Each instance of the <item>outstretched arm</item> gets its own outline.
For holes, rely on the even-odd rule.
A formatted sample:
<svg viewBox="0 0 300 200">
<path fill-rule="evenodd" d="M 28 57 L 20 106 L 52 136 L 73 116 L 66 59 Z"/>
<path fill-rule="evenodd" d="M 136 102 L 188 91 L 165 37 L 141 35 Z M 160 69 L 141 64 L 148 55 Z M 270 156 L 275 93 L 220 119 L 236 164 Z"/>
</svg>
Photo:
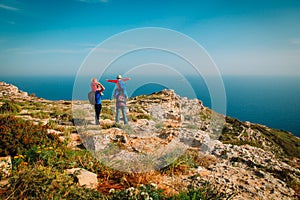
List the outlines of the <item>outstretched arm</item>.
<svg viewBox="0 0 300 200">
<path fill-rule="evenodd" d="M 129 80 L 131 80 L 131 78 L 123 78 L 122 80 L 125 82 Z"/>
<path fill-rule="evenodd" d="M 108 79 L 105 81 L 110 82 L 117 83 L 119 81 L 115 79 Z"/>
</svg>

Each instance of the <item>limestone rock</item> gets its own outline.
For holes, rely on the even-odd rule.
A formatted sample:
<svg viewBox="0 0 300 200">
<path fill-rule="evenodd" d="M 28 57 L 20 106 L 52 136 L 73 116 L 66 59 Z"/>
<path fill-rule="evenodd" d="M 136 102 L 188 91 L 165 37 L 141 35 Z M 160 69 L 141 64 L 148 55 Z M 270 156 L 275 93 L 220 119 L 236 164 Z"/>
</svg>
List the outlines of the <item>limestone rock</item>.
<svg viewBox="0 0 300 200">
<path fill-rule="evenodd" d="M 97 174 L 93 173 L 81 168 L 74 168 L 70 169 L 68 169 L 65 171 L 69 174 L 72 174 L 76 176 L 78 180 L 78 185 L 93 189 L 97 189 L 98 183 Z"/>
<path fill-rule="evenodd" d="M 26 92 L 24 92 L 18 89 L 19 88 L 11 84 L 8 84 L 4 82 L 0 82 L 0 97 L 3 96 L 12 96 L 24 98 L 28 96 L 28 93 Z"/>
<path fill-rule="evenodd" d="M 59 131 L 52 129 L 47 129 L 48 134 L 56 136 L 60 136 L 64 134 L 60 131 Z"/>
<path fill-rule="evenodd" d="M 80 135 L 78 134 L 71 133 L 70 136 L 71 141 L 76 141 L 80 142 L 81 140 Z"/>
<path fill-rule="evenodd" d="M 195 152 L 194 156 L 198 159 L 197 167 L 188 169 L 185 175 L 179 175 L 175 177 L 168 177 L 160 174 L 166 182 L 162 186 L 169 185 L 174 188 L 178 185 L 178 191 L 192 184 L 196 189 L 208 182 L 216 188 L 221 194 L 232 195 L 232 199 L 296 199 L 300 196 L 292 188 L 290 180 L 300 183 L 300 166 L 299 157 L 284 157 L 284 149 L 272 139 L 273 133 L 270 128 L 249 122 L 244 122 L 215 113 L 208 108 L 204 107 L 201 101 L 178 96 L 173 90 L 164 90 L 147 96 L 145 95 L 128 100 L 129 118 L 129 125 L 114 126 L 115 122 L 109 119 L 100 120 L 101 127 L 94 125 L 94 108 L 85 101 L 49 101 L 28 95 L 12 85 L 0 81 L 0 97 L 10 100 L 14 98 L 21 102 L 25 101 L 34 104 L 38 102 L 54 108 L 59 104 L 58 108 L 66 110 L 72 106 L 73 110 L 73 121 L 79 134 L 71 133 L 70 135 L 60 131 L 48 129 L 48 133 L 57 136 L 60 141 L 69 142 L 68 147 L 74 150 L 78 149 L 78 145 L 82 144 L 95 155 L 103 156 L 97 159 L 105 164 L 114 164 L 110 167 L 121 170 L 146 171 L 160 169 L 168 163 L 163 158 L 173 160 L 184 154 L 187 149 Z M 80 168 L 68 169 L 68 173 L 77 177 L 79 185 L 97 189 L 97 175 Z M 35 110 L 26 108 L 19 113 L 18 117 L 38 123 L 47 124 L 50 119 L 43 119 L 35 118 L 30 115 Z M 65 121 L 59 120 L 58 130 L 74 127 L 69 118 Z M 9 176 L 11 172 L 11 161 L 5 173 Z M 111 104 L 107 103 L 106 108 L 111 109 Z M 1 171 L 5 164 L 0 163 Z M 232 143 L 232 138 L 237 139 Z M 296 145 L 298 140 L 294 140 Z M 239 146 L 234 144 L 244 144 Z M 58 121 L 51 118 L 52 121 Z M 179 153 L 174 155 L 175 151 Z"/>
<path fill-rule="evenodd" d="M 103 126 L 111 126 L 115 124 L 115 121 L 108 119 L 103 119 L 105 120 L 100 120 L 100 125 Z"/>
<path fill-rule="evenodd" d="M 11 157 L 9 156 L 5 156 L 7 157 L 0 157 L 0 173 L 2 178 L 7 178 L 11 176 L 12 172 L 12 164 Z"/>
</svg>

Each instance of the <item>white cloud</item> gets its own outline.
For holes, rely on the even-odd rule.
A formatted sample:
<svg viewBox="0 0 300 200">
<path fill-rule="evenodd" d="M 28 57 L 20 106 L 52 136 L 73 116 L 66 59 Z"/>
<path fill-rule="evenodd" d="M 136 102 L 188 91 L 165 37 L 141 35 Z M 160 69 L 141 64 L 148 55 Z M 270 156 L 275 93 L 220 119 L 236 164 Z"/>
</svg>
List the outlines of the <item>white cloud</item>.
<svg viewBox="0 0 300 200">
<path fill-rule="evenodd" d="M 17 11 L 20 9 L 13 7 L 2 4 L 0 4 L 0 8 L 11 11 Z"/>
<path fill-rule="evenodd" d="M 292 44 L 299 45 L 300 45 L 300 38 L 295 38 L 288 41 Z"/>
<path fill-rule="evenodd" d="M 256 49 L 247 51 L 243 51 L 234 49 L 234 50 L 219 51 L 213 55 L 214 61 L 218 66 L 222 74 L 237 75 L 300 75 L 300 61 L 299 57 L 300 53 L 300 49 L 270 49 L 262 50 Z"/>
<path fill-rule="evenodd" d="M 83 53 L 86 51 L 84 50 L 65 49 L 35 49 L 17 48 L 13 48 L 11 49 L 7 49 L 6 52 L 8 53 L 25 54 L 76 54 Z"/>
</svg>

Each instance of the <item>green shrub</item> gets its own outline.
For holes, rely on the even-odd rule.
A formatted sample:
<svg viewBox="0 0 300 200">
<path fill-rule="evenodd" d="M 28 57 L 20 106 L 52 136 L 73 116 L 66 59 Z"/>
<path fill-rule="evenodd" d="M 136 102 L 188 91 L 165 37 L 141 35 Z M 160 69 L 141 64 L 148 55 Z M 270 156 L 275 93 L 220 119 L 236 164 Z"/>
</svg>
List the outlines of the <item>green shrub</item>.
<svg viewBox="0 0 300 200">
<path fill-rule="evenodd" d="M 200 155 L 199 152 L 191 149 L 186 150 L 182 155 L 177 158 L 176 156 L 180 155 L 178 151 L 177 154 L 169 156 L 169 160 L 164 168 L 161 169 L 161 172 L 171 175 L 178 174 L 183 174 L 189 171 L 189 169 L 193 168 L 197 168 L 198 166 L 207 167 L 212 164 L 216 164 L 218 161 L 214 156 L 206 155 Z"/>
<path fill-rule="evenodd" d="M 217 189 L 212 187 L 209 183 L 207 183 L 201 187 L 196 188 L 189 186 L 188 191 L 186 192 L 180 192 L 179 194 L 168 198 L 168 200 L 203 200 L 216 199 L 214 200 L 223 199 L 230 199 L 230 198 L 232 195 L 219 194 Z"/>
<path fill-rule="evenodd" d="M 137 117 L 137 119 L 144 119 L 151 120 L 152 116 L 151 118 L 151 115 L 147 114 L 139 114 L 135 117 Z"/>
<path fill-rule="evenodd" d="M 104 107 L 103 105 L 101 112 L 101 114 L 112 115 L 113 115 L 113 111 L 108 107 Z"/>
<path fill-rule="evenodd" d="M 105 120 L 106 119 L 114 120 L 114 116 L 112 115 L 111 115 L 104 113 L 105 114 L 101 113 L 100 117 L 102 117 L 100 118 Z"/>
<path fill-rule="evenodd" d="M 66 111 L 62 110 L 55 110 L 54 112 L 50 113 L 50 117 L 55 118 L 57 118 L 55 119 L 59 122 L 60 121 L 72 121 L 73 117 L 71 111 L 69 110 Z"/>
<path fill-rule="evenodd" d="M 144 200 L 152 198 L 150 199 L 156 200 L 165 199 L 162 193 L 163 191 L 156 188 L 158 187 L 154 184 L 148 184 L 146 185 L 141 185 L 140 187 L 136 188 L 132 187 L 125 190 L 118 191 L 110 190 L 111 195 L 111 199 L 116 200 L 121 200 L 125 199 L 130 200 Z"/>
<path fill-rule="evenodd" d="M 120 124 L 115 123 L 113 124 L 105 124 L 101 125 L 101 126 L 102 129 L 106 129 L 115 128 L 113 127 L 117 128 L 121 128 Z"/>
<path fill-rule="evenodd" d="M 254 137 L 250 135 L 244 135 L 247 134 L 244 130 L 248 125 L 245 124 L 236 119 L 230 117 L 226 117 L 227 125 L 223 126 L 222 134 L 219 138 L 223 143 L 227 143 L 237 145 L 244 145 L 246 144 L 268 150 L 271 149 L 271 151 L 279 156 L 296 157 L 300 157 L 300 139 L 294 135 L 286 131 L 269 128 L 258 124 L 251 124 L 250 127 L 251 129 L 259 134 L 267 141 L 273 143 L 270 145 L 262 145 L 262 143 Z M 240 140 L 244 137 L 247 140 Z M 284 152 L 278 151 L 278 149 L 282 150 Z"/>
<path fill-rule="evenodd" d="M 10 185 L 4 195 L 3 194 L 4 199 L 84 199 L 109 199 L 99 192 L 89 189 L 82 187 L 78 187 L 72 176 L 65 173 L 60 173 L 54 170 L 50 167 L 45 167 L 41 165 L 37 165 L 27 169 L 20 173 L 14 176 L 10 180 Z"/>
<path fill-rule="evenodd" d="M 8 102 L 6 101 L 0 108 L 0 113 L 18 113 L 22 110 L 20 106 L 17 104 L 13 102 Z"/>
<path fill-rule="evenodd" d="M 155 124 L 155 128 L 160 129 L 162 129 L 165 125 L 164 124 L 160 122 L 160 123 Z"/>
<path fill-rule="evenodd" d="M 30 113 L 30 116 L 34 118 L 45 119 L 49 118 L 50 117 L 49 113 L 40 111 L 41 112 L 34 112 Z"/>
<path fill-rule="evenodd" d="M 132 114 L 128 114 L 128 119 L 134 122 L 137 122 L 137 118 L 136 115 Z"/>
<path fill-rule="evenodd" d="M 11 115 L 6 116 L 0 116 L 0 156 L 5 156 L 9 155 L 13 156 L 24 152 L 36 146 L 41 145 L 53 145 L 56 140 L 53 140 L 49 134 L 47 134 L 47 128 L 39 125 L 34 125 L 32 122 L 23 120 L 24 119 L 17 118 Z"/>
</svg>

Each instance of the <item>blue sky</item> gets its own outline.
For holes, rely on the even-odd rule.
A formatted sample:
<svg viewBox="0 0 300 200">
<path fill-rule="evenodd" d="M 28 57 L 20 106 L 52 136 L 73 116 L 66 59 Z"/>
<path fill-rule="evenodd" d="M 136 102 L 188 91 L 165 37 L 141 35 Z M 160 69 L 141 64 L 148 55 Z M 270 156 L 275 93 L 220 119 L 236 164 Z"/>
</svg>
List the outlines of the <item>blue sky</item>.
<svg viewBox="0 0 300 200">
<path fill-rule="evenodd" d="M 163 1 L 143 0 L 126 1 L 122 0 L 0 0 L 0 76 L 21 75 L 75 75 L 83 61 L 88 55 L 91 49 L 108 38 L 121 32 L 136 28 L 149 27 L 159 27 L 171 29 L 182 33 L 192 38 L 205 48 L 218 67 L 222 75 L 300 75 L 300 0 L 214 0 L 210 1 L 194 0 L 190 1 L 168 0 Z"/>
</svg>

